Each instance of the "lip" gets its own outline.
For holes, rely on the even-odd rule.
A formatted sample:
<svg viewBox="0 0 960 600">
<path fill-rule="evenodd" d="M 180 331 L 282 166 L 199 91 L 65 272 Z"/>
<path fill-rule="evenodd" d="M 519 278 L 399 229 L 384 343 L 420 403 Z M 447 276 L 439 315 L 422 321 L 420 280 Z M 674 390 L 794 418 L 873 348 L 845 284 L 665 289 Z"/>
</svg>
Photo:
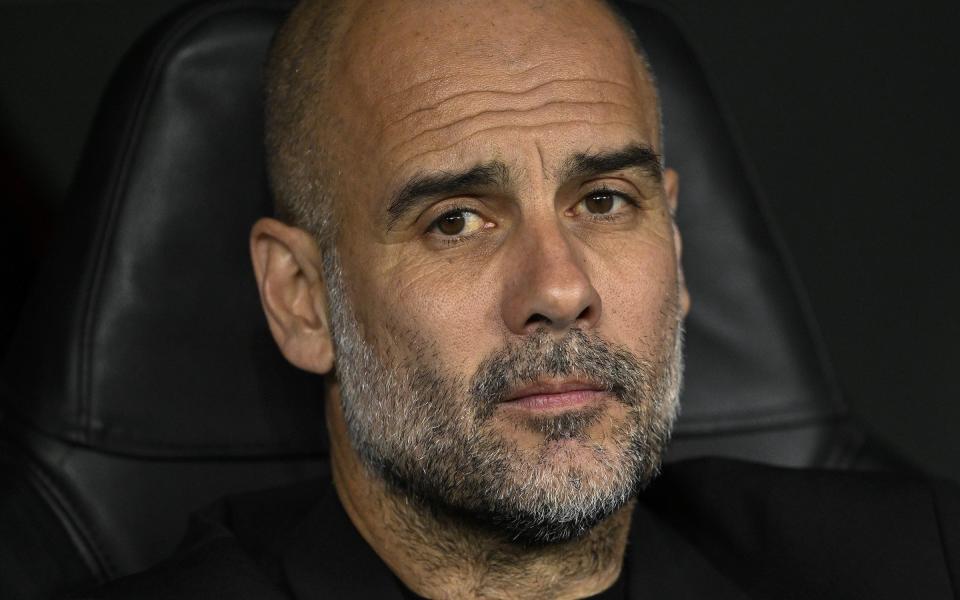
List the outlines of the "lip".
<svg viewBox="0 0 960 600">
<path fill-rule="evenodd" d="M 522 409 L 538 411 L 543 410 L 559 410 L 575 408 L 601 400 L 608 394 L 604 387 L 592 382 L 576 381 L 540 381 L 517 389 L 500 404 Z"/>
</svg>

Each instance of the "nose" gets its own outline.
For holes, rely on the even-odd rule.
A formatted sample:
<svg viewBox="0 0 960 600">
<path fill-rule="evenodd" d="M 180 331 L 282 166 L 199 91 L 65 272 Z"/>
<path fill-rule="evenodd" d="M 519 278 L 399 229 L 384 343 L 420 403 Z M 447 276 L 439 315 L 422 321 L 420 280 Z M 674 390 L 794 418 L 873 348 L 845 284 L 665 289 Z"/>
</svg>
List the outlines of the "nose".
<svg viewBox="0 0 960 600">
<path fill-rule="evenodd" d="M 575 327 L 586 329 L 592 328 L 601 316 L 601 298 L 592 283 L 581 249 L 557 223 L 539 227 L 517 232 L 519 238 L 510 253 L 506 291 L 503 303 L 503 319 L 510 331 L 518 335 L 528 334 L 543 328 L 558 332 Z"/>
</svg>

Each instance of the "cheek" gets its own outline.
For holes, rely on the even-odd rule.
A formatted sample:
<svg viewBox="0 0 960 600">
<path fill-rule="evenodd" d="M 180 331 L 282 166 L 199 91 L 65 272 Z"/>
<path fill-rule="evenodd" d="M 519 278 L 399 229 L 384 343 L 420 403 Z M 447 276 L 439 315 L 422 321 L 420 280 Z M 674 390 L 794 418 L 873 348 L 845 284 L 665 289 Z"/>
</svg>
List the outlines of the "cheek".
<svg viewBox="0 0 960 600">
<path fill-rule="evenodd" d="M 363 284 L 368 299 L 363 316 L 365 322 L 382 329 L 376 334 L 386 338 L 404 354 L 425 350 L 431 359 L 438 360 L 449 373 L 469 373 L 502 336 L 496 324 L 496 288 L 492 280 L 481 271 L 455 270 L 443 262 L 432 261 L 425 264 L 403 265 L 378 273 Z M 414 337 L 430 347 L 412 349 L 406 341 Z"/>
<path fill-rule="evenodd" d="M 672 243 L 645 244 L 633 252 L 619 255 L 618 260 L 608 260 L 599 262 L 592 280 L 603 303 L 603 312 L 598 328 L 605 338 L 633 347 L 640 341 L 652 342 L 664 334 L 666 329 L 672 326 L 676 316 L 678 275 Z"/>
</svg>

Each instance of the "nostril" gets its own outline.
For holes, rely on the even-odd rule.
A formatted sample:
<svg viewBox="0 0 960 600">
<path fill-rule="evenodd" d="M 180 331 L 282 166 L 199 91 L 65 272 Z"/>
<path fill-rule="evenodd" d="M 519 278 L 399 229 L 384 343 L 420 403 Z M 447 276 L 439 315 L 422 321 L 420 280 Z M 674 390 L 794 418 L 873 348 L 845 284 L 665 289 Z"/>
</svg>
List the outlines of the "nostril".
<svg viewBox="0 0 960 600">
<path fill-rule="evenodd" d="M 577 317 L 576 321 L 589 321 L 591 318 L 593 313 L 593 309 L 592 305 L 587 305 L 589 306 L 585 307 Z"/>
<path fill-rule="evenodd" d="M 539 313 L 535 313 L 529 317 L 525 323 L 525 327 L 528 327 L 532 325 L 546 325 L 548 326 L 552 324 L 551 319 Z"/>
</svg>

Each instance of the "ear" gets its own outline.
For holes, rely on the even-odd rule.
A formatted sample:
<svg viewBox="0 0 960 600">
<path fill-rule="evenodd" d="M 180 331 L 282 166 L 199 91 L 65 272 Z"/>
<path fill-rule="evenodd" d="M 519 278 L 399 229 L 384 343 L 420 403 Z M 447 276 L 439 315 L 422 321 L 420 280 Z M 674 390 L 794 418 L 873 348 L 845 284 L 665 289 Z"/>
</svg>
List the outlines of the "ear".
<svg viewBox="0 0 960 600">
<path fill-rule="evenodd" d="M 671 216 L 675 243 L 675 252 L 677 259 L 677 269 L 679 281 L 680 308 L 684 317 L 689 313 L 691 302 L 690 296 L 686 285 L 681 261 L 682 251 L 682 241 L 676 220 L 676 213 L 678 205 L 679 183 L 679 175 L 673 168 L 667 168 L 664 173 L 664 190 L 669 211 Z"/>
<path fill-rule="evenodd" d="M 250 236 L 250 251 L 261 301 L 272 334 L 282 353 L 291 364 L 308 371 L 324 375 L 332 369 L 334 361 L 333 345 L 327 318 L 326 288 L 323 280 L 321 252 L 313 236 L 301 229 L 290 226 L 271 218 L 262 218 L 254 224 Z"/>
</svg>

